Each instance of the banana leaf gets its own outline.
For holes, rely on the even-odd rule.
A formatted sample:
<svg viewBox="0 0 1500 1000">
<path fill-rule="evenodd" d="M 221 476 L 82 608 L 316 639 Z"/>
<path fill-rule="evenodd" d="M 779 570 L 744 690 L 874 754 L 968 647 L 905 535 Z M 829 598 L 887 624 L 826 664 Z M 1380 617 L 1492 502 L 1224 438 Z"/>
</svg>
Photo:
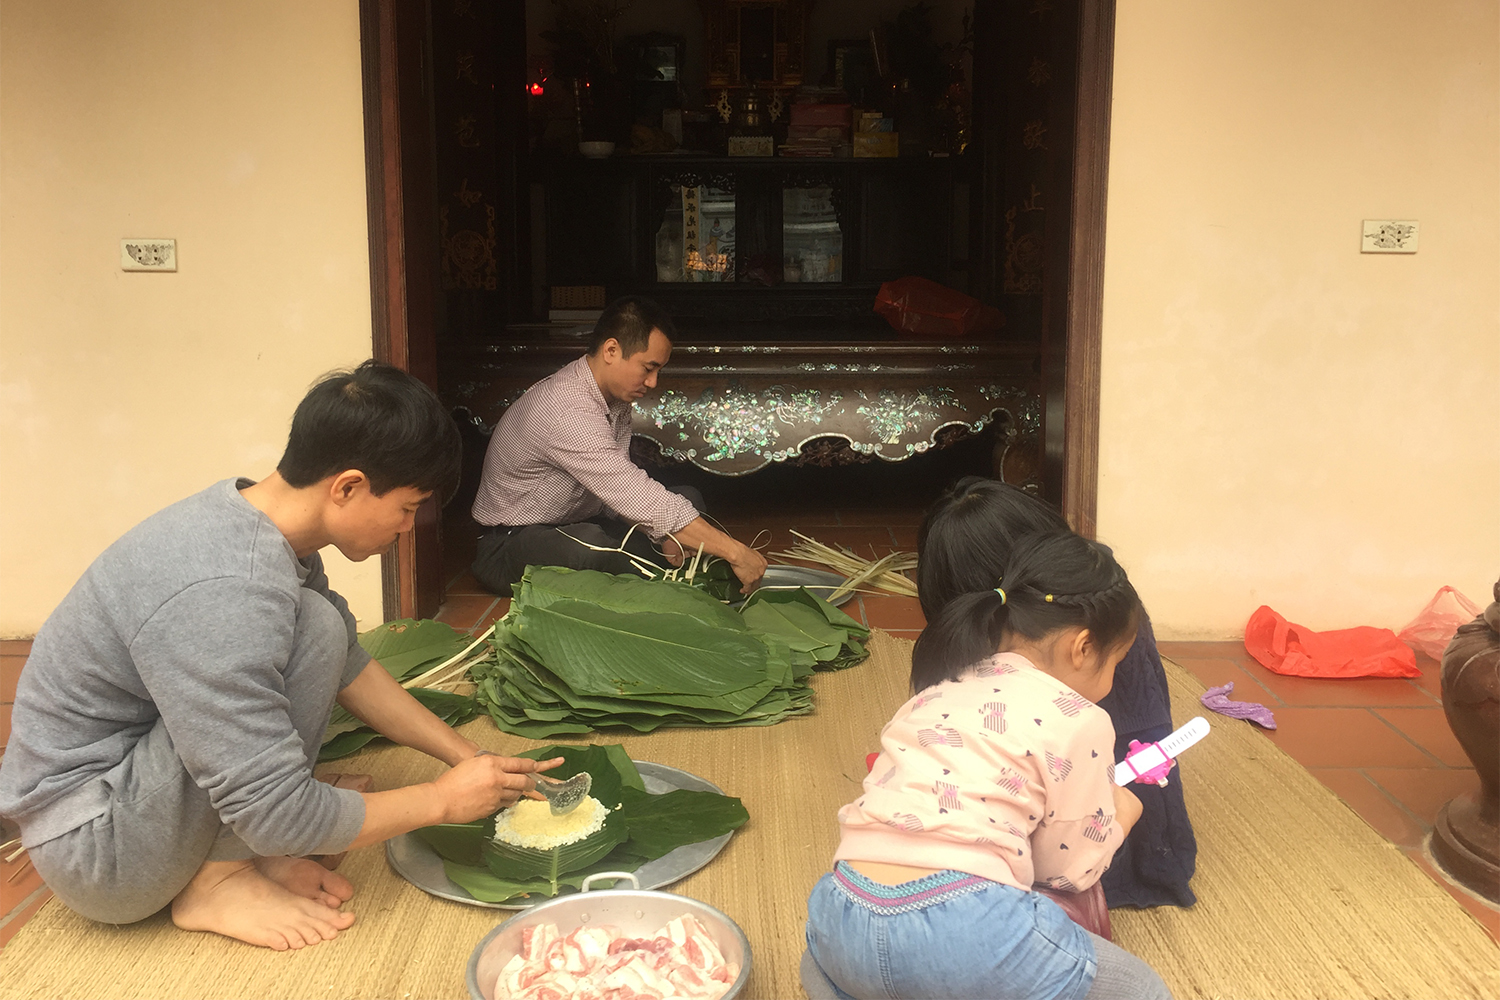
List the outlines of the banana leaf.
<svg viewBox="0 0 1500 1000">
<path fill-rule="evenodd" d="M 412 677 L 459 654 L 473 641 L 471 637 L 435 620 L 397 619 L 360 634 L 359 644 L 398 681 Z"/>
<path fill-rule="evenodd" d="M 426 827 L 414 832 L 443 858 L 448 877 L 478 899 L 500 903 L 519 897 L 550 897 L 568 889 L 577 889 L 587 874 L 613 870 L 630 871 L 685 844 L 711 839 L 740 827 L 749 817 L 738 799 L 707 792 L 677 790 L 659 796 L 646 793 L 641 775 L 623 747 L 617 745 L 549 746 L 526 751 L 519 755 L 537 760 L 562 756 L 565 763 L 546 773 L 561 779 L 585 770 L 593 776 L 591 794 L 613 810 L 603 829 L 576 843 L 544 852 L 493 843 L 493 821 Z"/>
<path fill-rule="evenodd" d="M 318 754 L 319 762 L 337 759 L 355 753 L 380 735 L 340 706 L 335 705 Z M 434 689 L 414 688 L 408 692 L 450 727 L 460 725 L 480 714 L 480 703 L 473 697 Z"/>
<path fill-rule="evenodd" d="M 547 607 L 559 600 L 580 600 L 601 605 L 621 613 L 650 612 L 686 614 L 708 625 L 744 632 L 746 626 L 733 610 L 703 591 L 685 584 L 669 581 L 656 581 L 624 575 L 618 576 L 596 571 L 534 566 L 528 568 L 516 592 L 516 602 L 525 607 L 536 608 Z"/>
<path fill-rule="evenodd" d="M 524 608 L 512 627 L 543 663 L 569 667 L 569 685 L 579 693 L 608 696 L 670 696 L 680 693 L 722 698 L 725 710 L 740 711 L 754 704 L 764 693 L 747 698 L 745 692 L 765 678 L 765 647 L 751 634 L 706 626 L 689 615 L 648 612 L 618 613 L 598 605 L 562 600 L 544 609 Z"/>
</svg>

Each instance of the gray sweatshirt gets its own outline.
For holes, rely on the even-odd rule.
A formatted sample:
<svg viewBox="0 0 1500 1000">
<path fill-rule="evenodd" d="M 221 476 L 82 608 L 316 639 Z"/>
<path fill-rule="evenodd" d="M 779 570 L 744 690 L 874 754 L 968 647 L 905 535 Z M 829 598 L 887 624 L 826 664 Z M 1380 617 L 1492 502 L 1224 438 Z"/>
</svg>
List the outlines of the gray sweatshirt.
<svg viewBox="0 0 1500 1000">
<path fill-rule="evenodd" d="M 340 678 L 324 690 L 340 689 L 356 677 L 371 659 L 356 642 L 356 623 L 342 598 L 330 589 L 318 554 L 300 560 L 273 522 L 238 493 L 250 481 L 230 479 L 156 513 L 115 542 L 93 563 L 38 632 L 15 698 L 11 738 L 0 763 L 0 812 L 20 822 L 25 844 L 35 846 L 105 814 L 109 782 L 101 780 L 161 718 L 189 776 L 206 792 L 220 817 L 250 849 L 263 856 L 339 852 L 353 840 L 365 820 L 362 796 L 313 780 L 308 750 L 288 714 L 283 674 L 291 659 L 299 610 L 307 601 L 328 602 L 339 614 L 303 615 L 329 624 L 342 620 L 347 657 L 326 667 Z"/>
</svg>

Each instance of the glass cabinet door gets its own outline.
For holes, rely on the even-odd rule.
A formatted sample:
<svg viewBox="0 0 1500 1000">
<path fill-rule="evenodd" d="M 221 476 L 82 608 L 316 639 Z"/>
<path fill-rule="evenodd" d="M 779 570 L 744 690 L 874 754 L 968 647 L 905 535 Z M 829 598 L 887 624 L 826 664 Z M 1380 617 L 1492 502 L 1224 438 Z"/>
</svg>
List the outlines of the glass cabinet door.
<svg viewBox="0 0 1500 1000">
<path fill-rule="evenodd" d="M 733 192 L 707 186 L 679 186 L 672 187 L 673 194 L 656 238 L 656 281 L 666 283 L 697 282 L 731 282 L 735 280 L 735 196 Z"/>
<path fill-rule="evenodd" d="M 815 187 L 786 187 L 782 192 L 783 280 L 787 282 L 842 282 L 843 234 L 837 220 L 832 200 L 833 190 L 830 186 Z"/>
</svg>

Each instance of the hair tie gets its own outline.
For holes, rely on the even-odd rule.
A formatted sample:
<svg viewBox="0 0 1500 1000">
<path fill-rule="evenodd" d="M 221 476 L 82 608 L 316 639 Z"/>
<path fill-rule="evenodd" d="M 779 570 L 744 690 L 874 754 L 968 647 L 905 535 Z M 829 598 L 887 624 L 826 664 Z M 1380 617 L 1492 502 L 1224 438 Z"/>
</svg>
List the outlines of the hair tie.
<svg viewBox="0 0 1500 1000">
<path fill-rule="evenodd" d="M 1002 605 L 1007 604 L 1007 596 L 1005 591 L 1003 588 L 997 587 L 995 591 L 1001 598 Z"/>
<path fill-rule="evenodd" d="M 1045 595 L 1044 600 L 1048 603 L 1054 603 L 1054 595 L 1049 593 Z"/>
</svg>

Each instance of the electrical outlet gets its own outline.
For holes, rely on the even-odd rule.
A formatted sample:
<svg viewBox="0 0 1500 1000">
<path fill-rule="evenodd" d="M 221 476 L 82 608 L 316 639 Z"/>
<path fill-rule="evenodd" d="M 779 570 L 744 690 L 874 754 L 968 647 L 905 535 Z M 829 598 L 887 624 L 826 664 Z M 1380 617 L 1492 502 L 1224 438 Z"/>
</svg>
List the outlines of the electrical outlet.
<svg viewBox="0 0 1500 1000">
<path fill-rule="evenodd" d="M 1363 220 L 1361 253 L 1396 253 L 1415 254 L 1418 248 L 1419 223 L 1415 220 Z"/>
<path fill-rule="evenodd" d="M 176 241 L 172 238 L 123 238 L 120 245 L 121 269 L 127 271 L 156 271 L 175 272 L 177 268 Z"/>
</svg>

